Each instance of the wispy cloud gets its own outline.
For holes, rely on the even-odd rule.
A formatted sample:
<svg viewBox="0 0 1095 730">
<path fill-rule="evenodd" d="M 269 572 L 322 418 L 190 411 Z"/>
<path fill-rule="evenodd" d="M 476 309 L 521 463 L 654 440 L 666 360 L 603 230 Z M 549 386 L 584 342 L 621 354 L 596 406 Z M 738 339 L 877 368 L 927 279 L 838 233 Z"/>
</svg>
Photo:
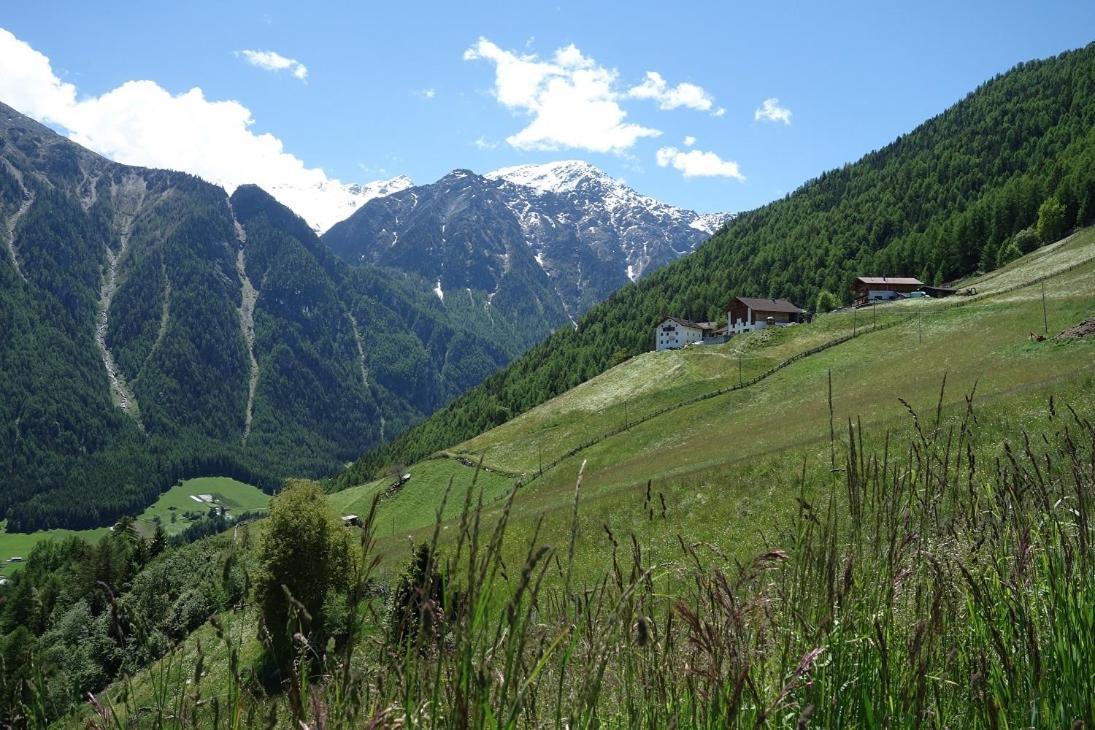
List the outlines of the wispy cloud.
<svg viewBox="0 0 1095 730">
<path fill-rule="evenodd" d="M 759 108 L 755 109 L 755 121 L 783 122 L 786 125 L 790 125 L 792 113 L 787 107 L 780 106 L 778 98 L 772 97 L 764 100 Z"/>
<path fill-rule="evenodd" d="M 713 95 L 700 86 L 687 82 L 683 82 L 671 87 L 659 72 L 647 71 L 644 82 L 629 89 L 627 93 L 629 97 L 637 99 L 655 100 L 661 110 L 673 110 L 681 107 L 699 111 L 706 111 L 718 116 L 725 114 L 725 108 L 715 108 Z"/>
<path fill-rule="evenodd" d="M 632 147 L 640 138 L 659 136 L 661 131 L 626 121 L 627 114 L 620 104 L 622 96 L 616 89 L 618 75 L 616 71 L 602 66 L 572 45 L 557 49 L 550 60 L 542 60 L 534 54 L 520 54 L 502 49 L 486 38 L 481 38 L 463 54 L 466 61 L 485 60 L 495 65 L 494 97 L 503 106 L 531 116 L 530 124 L 505 140 L 513 147 L 526 150 L 555 150 L 566 148 L 620 154 Z"/>
<path fill-rule="evenodd" d="M 428 100 L 433 100 L 436 96 L 436 89 L 432 88 L 426 88 L 414 91 L 413 93 L 423 99 Z"/>
<path fill-rule="evenodd" d="M 683 141 L 684 146 L 688 147 L 692 147 L 696 141 L 696 137 L 689 135 L 684 138 Z"/>
<path fill-rule="evenodd" d="M 485 137 L 481 136 L 473 142 L 476 148 L 482 150 L 491 150 L 497 148 L 497 143 L 489 141 Z"/>
<path fill-rule="evenodd" d="M 306 66 L 298 60 L 286 57 L 274 51 L 241 50 L 236 52 L 237 57 L 241 57 L 249 64 L 261 69 L 274 72 L 289 71 L 294 77 L 303 81 L 307 79 L 308 71 Z"/>
<path fill-rule="evenodd" d="M 740 167 L 737 162 L 722 159 L 714 152 L 693 149 L 686 152 L 670 146 L 658 149 L 656 153 L 656 162 L 661 167 L 671 167 L 682 172 L 684 177 L 726 177 L 744 181 L 745 177 L 741 172 Z"/>
</svg>

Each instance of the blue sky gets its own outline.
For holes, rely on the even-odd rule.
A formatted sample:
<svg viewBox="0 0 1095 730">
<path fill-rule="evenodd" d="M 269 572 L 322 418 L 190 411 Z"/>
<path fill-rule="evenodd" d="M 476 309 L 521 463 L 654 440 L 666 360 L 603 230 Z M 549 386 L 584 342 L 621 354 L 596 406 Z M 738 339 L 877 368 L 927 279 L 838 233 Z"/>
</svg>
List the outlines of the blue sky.
<svg viewBox="0 0 1095 730">
<path fill-rule="evenodd" d="M 129 132 L 112 141 L 104 125 L 154 108 L 161 96 L 201 89 L 201 99 L 189 97 L 193 120 L 165 105 L 163 114 L 211 136 L 219 133 L 196 106 L 230 99 L 250 113 L 249 135 L 270 134 L 256 150 L 277 148 L 333 179 L 349 183 L 405 174 L 424 184 L 459 166 L 482 172 L 508 165 L 573 158 L 586 159 L 649 195 L 700 211 L 750 209 L 782 195 L 823 171 L 856 159 L 951 105 L 982 82 L 1021 61 L 1044 57 L 1093 41 L 1095 2 L 717 3 L 641 2 L 615 3 L 347 3 L 195 2 L 5 3 L 0 27 L 47 59 L 54 89 L 74 87 L 66 101 L 45 104 L 38 77 L 0 82 L 0 99 L 33 115 L 120 160 L 184 167 L 216 179 L 203 165 L 231 164 L 225 184 L 294 174 L 271 172 L 251 156 L 231 157 L 243 144 L 229 140 L 200 154 L 203 137 L 142 157 L 135 145 L 172 145 L 171 141 Z M 141 92 L 73 112 L 71 99 L 96 99 L 135 79 L 155 82 Z M 241 50 L 273 52 L 303 64 L 272 72 L 248 63 Z M 508 69 L 520 73 L 523 63 L 550 67 L 532 91 L 497 75 Z M 0 77 L 12 78 L 27 65 L 18 51 L 0 55 Z M 790 118 L 756 119 L 765 99 L 779 99 L 770 109 L 790 111 Z M 640 90 L 653 71 L 665 82 Z M 558 99 L 546 92 L 557 81 Z"/>
</svg>

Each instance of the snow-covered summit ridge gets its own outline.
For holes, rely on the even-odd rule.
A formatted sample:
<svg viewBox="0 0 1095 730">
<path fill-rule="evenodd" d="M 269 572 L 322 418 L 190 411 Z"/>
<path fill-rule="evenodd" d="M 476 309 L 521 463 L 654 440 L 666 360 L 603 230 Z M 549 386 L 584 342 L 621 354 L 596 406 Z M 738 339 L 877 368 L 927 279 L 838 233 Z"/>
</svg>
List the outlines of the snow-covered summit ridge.
<svg viewBox="0 0 1095 730">
<path fill-rule="evenodd" d="M 389 179 L 369 182 L 344 184 L 336 180 L 330 180 L 309 186 L 274 185 L 268 192 L 276 199 L 302 217 L 318 233 L 323 233 L 336 223 L 346 219 L 369 200 L 387 196 L 414 186 L 413 181 L 404 174 Z"/>
<path fill-rule="evenodd" d="M 563 160 L 549 163 L 520 165 L 500 168 L 484 175 L 487 179 L 500 180 L 533 189 L 541 193 L 583 193 L 600 198 L 605 209 L 611 213 L 619 208 L 644 209 L 654 214 L 678 220 L 686 217 L 691 228 L 711 235 L 733 216 L 726 213 L 700 213 L 676 207 L 637 192 L 621 180 L 613 177 L 590 163 L 580 160 Z"/>
<path fill-rule="evenodd" d="M 486 174 L 487 179 L 500 179 L 515 184 L 533 188 L 541 192 L 569 192 L 594 185 L 627 187 L 622 183 L 588 162 L 577 160 L 564 160 L 548 163 L 511 166 L 498 169 Z"/>
<path fill-rule="evenodd" d="M 648 271 L 690 251 L 731 219 L 732 215 L 724 213 L 700 213 L 676 207 L 637 192 L 621 180 L 614 178 L 590 163 L 579 160 L 565 160 L 555 162 L 504 167 L 488 173 L 483 177 L 500 182 L 509 188 L 507 203 L 520 222 L 530 245 L 538 255 L 542 253 L 543 235 L 547 227 L 553 235 L 560 225 L 570 226 L 579 238 L 599 238 L 598 248 L 604 249 L 606 234 L 621 255 L 620 268 L 632 282 Z M 546 204 L 549 197 L 559 202 L 554 205 Z"/>
</svg>

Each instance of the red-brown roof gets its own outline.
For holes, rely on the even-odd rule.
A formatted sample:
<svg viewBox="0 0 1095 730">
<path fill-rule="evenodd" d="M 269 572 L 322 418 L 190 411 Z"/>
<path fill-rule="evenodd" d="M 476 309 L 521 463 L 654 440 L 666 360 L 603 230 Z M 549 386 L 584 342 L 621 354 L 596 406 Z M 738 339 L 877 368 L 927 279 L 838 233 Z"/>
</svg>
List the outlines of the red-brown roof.
<svg viewBox="0 0 1095 730">
<path fill-rule="evenodd" d="M 884 284 L 909 285 L 914 286 L 922 286 L 924 282 L 912 277 L 876 277 L 864 276 L 855 278 L 855 281 L 865 284 L 871 284 L 875 285 Z"/>
<path fill-rule="evenodd" d="M 784 299 L 773 299 L 740 297 L 736 297 L 734 301 L 740 302 L 752 310 L 759 312 L 800 313 L 804 311 L 790 302 Z"/>
</svg>

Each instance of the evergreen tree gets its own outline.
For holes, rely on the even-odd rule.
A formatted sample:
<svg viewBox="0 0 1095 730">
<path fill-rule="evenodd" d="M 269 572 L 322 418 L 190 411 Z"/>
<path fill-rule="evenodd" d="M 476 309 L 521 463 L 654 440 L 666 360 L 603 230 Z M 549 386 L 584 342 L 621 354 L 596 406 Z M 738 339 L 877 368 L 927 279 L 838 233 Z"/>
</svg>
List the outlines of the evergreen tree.
<svg viewBox="0 0 1095 730">
<path fill-rule="evenodd" d="M 344 590 L 349 552 L 346 534 L 338 519 L 330 510 L 324 493 L 316 483 L 306 480 L 290 480 L 285 487 L 272 501 L 261 553 L 262 566 L 257 586 L 257 598 L 262 611 L 262 629 L 274 665 L 285 678 L 295 657 L 294 636 L 303 637 L 317 655 L 323 654 L 328 636 L 324 622 L 323 608 L 329 593 Z"/>
</svg>

